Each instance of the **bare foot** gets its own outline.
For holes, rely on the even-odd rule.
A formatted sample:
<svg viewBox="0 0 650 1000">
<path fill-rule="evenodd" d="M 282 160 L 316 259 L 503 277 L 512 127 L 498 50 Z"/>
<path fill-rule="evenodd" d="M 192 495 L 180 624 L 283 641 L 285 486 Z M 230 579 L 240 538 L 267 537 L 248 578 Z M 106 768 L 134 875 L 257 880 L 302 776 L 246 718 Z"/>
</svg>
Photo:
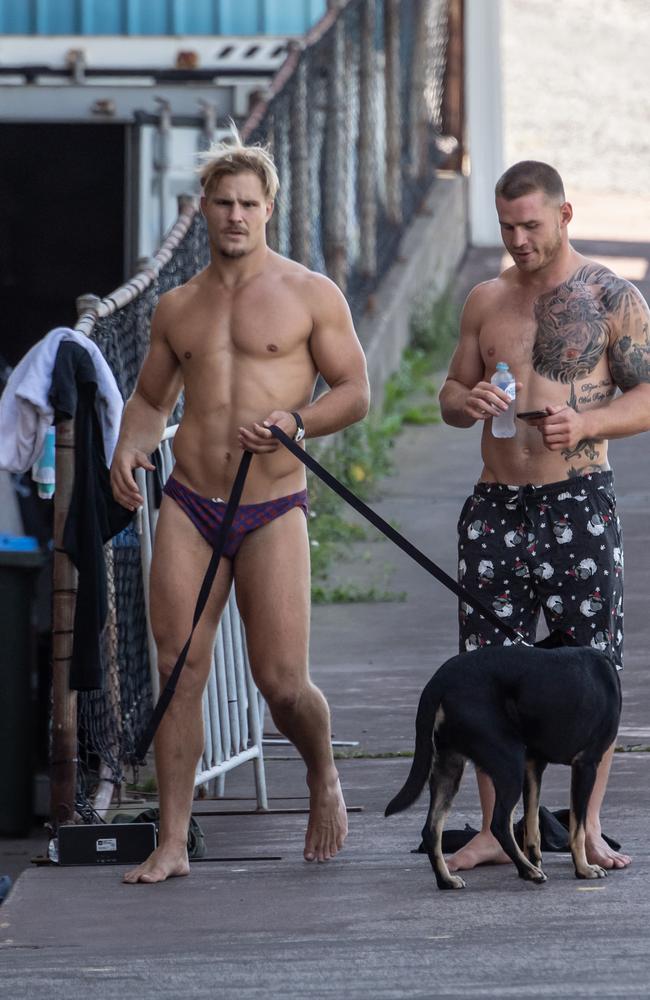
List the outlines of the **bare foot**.
<svg viewBox="0 0 650 1000">
<path fill-rule="evenodd" d="M 587 859 L 590 864 L 599 866 L 607 870 L 625 868 L 630 864 L 632 859 L 628 856 L 617 851 L 610 847 L 604 840 L 599 831 L 592 833 L 586 832 L 585 843 L 585 847 Z"/>
<path fill-rule="evenodd" d="M 159 845 L 143 863 L 136 868 L 126 872 L 123 877 L 123 882 L 130 884 L 143 883 L 147 884 L 161 882 L 170 877 L 187 876 L 190 872 L 188 857 L 186 848 L 166 848 Z"/>
<path fill-rule="evenodd" d="M 310 815 L 305 840 L 304 859 L 310 862 L 316 860 L 320 862 L 332 859 L 342 847 L 348 832 L 347 812 L 338 776 L 333 784 L 316 786 L 310 790 Z"/>
<path fill-rule="evenodd" d="M 510 859 L 503 850 L 497 840 L 490 831 L 482 831 L 477 834 L 463 847 L 446 859 L 447 866 L 450 872 L 470 869 L 483 864 L 500 864 L 509 863 Z"/>
</svg>

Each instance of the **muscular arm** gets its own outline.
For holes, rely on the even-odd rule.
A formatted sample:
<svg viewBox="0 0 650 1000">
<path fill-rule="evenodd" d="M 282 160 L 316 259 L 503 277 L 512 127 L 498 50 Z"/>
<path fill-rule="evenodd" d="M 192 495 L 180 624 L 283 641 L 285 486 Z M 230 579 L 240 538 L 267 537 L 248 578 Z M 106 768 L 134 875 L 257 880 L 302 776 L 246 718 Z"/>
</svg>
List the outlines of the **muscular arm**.
<svg viewBox="0 0 650 1000">
<path fill-rule="evenodd" d="M 580 413 L 571 408 L 549 408 L 551 415 L 543 421 L 544 444 L 551 450 L 575 449 L 583 440 L 606 440 L 627 437 L 650 429 L 650 311 L 646 302 L 633 285 L 607 272 L 605 277 L 599 276 L 604 288 L 609 319 L 608 361 L 612 378 L 622 392 L 618 397 L 601 406 Z"/>
<path fill-rule="evenodd" d="M 316 401 L 300 409 L 307 438 L 330 434 L 362 419 L 368 412 L 370 396 L 365 357 L 358 340 L 346 300 L 335 284 L 327 279 L 319 277 L 315 299 L 314 324 L 310 340 L 310 351 L 317 369 L 329 387 L 329 391 L 322 394 Z"/>
<path fill-rule="evenodd" d="M 147 455 L 155 450 L 161 439 L 168 419 L 183 385 L 178 360 L 169 345 L 165 332 L 170 310 L 170 301 L 162 298 L 152 318 L 150 347 L 144 362 L 134 391 L 124 409 L 118 442 L 111 467 L 111 483 L 115 499 L 130 510 L 142 505 L 143 501 L 132 473 L 138 467 L 153 469 Z"/>
<path fill-rule="evenodd" d="M 439 394 L 442 419 L 449 425 L 459 427 L 470 427 L 478 420 L 485 420 L 508 408 L 508 399 L 501 389 L 484 380 L 485 368 L 479 345 L 479 337 L 486 290 L 485 285 L 478 285 L 469 295 L 462 312 L 459 341 L 451 360 L 446 380 Z"/>
</svg>

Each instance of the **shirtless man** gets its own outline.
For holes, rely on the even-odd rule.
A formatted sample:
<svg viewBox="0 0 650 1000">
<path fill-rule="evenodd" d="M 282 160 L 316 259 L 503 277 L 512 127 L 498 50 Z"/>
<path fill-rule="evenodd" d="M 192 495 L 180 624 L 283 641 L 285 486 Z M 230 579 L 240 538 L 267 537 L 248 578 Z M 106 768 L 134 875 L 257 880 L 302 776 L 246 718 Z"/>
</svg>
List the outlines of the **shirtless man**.
<svg viewBox="0 0 650 1000">
<path fill-rule="evenodd" d="M 161 297 L 152 322 L 151 343 L 134 392 L 126 406 L 111 473 L 115 499 L 132 510 L 143 503 L 132 470 L 153 468 L 148 457 L 158 444 L 182 387 L 186 409 L 174 443 L 175 466 L 164 492 L 156 534 L 150 582 L 151 623 L 157 646 L 162 688 L 189 633 L 197 596 L 243 450 L 254 453 L 240 507 L 207 605 L 194 636 L 180 682 L 155 739 L 155 754 L 160 802 L 160 841 L 150 858 L 123 877 L 126 882 L 155 882 L 190 873 L 186 848 L 196 766 L 203 748 L 201 698 L 210 668 L 215 633 L 234 578 L 253 674 L 278 729 L 296 745 L 306 764 L 311 807 L 303 855 L 309 861 L 334 858 L 347 835 L 347 814 L 331 750 L 329 710 L 324 697 L 310 680 L 307 665 L 310 604 L 310 569 L 304 465 L 274 439 L 268 427 L 275 424 L 296 441 L 335 432 L 367 415 L 369 395 L 365 361 L 344 296 L 330 280 L 268 249 L 265 231 L 279 183 L 271 157 L 258 147 L 245 147 L 238 141 L 217 148 L 201 169 L 201 207 L 207 223 L 212 261 L 197 276 Z M 311 402 L 319 372 L 330 390 Z"/>
<path fill-rule="evenodd" d="M 650 429 L 650 312 L 638 290 L 605 267 L 575 252 L 567 236 L 573 210 L 565 197 L 562 180 L 552 166 L 528 160 L 509 168 L 496 185 L 496 206 L 503 242 L 515 262 L 498 277 L 473 288 L 462 313 L 460 337 L 440 397 L 443 419 L 452 426 L 465 427 L 484 421 L 481 449 L 484 470 L 459 519 L 459 574 L 465 586 L 533 642 L 541 606 L 549 629 L 563 629 L 580 643 L 610 650 L 618 668 L 622 667 L 622 544 L 606 442 Z M 483 819 L 482 830 L 448 861 L 450 871 L 509 860 L 489 830 L 495 794 L 489 777 L 478 774 Z M 600 817 L 614 746 L 601 761 L 587 816 L 587 858 L 605 868 L 627 867 L 631 858 L 611 849 L 601 837 Z M 498 361 L 506 361 L 517 380 L 516 412 L 542 411 L 543 416 L 516 420 L 516 436 L 499 440 L 491 434 L 491 418 L 508 407 L 506 394 L 489 382 Z M 506 638 L 464 604 L 459 611 L 461 652 Z"/>
</svg>

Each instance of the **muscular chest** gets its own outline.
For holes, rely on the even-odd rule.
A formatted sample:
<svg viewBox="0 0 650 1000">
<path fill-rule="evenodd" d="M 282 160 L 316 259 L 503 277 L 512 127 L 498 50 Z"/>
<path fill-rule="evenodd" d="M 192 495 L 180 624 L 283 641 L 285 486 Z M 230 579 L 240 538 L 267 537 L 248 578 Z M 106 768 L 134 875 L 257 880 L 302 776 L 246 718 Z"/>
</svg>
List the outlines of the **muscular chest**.
<svg viewBox="0 0 650 1000">
<path fill-rule="evenodd" d="M 224 373 L 239 361 L 256 361 L 287 358 L 302 349 L 306 351 L 311 328 L 311 318 L 307 311 L 290 302 L 270 288 L 266 288 L 263 294 L 253 291 L 246 294 L 206 295 L 196 302 L 194 309 L 188 312 L 183 328 L 176 331 L 173 346 L 187 375 L 216 367 Z"/>
<path fill-rule="evenodd" d="M 591 286 L 566 284 L 540 296 L 517 294 L 507 298 L 489 316 L 481 332 L 481 349 L 488 368 L 496 364 L 497 360 L 507 360 L 513 369 L 531 366 L 536 373 L 553 381 L 567 384 L 586 379 L 596 371 L 606 355 L 610 332 L 608 313 L 595 289 Z M 506 357 L 496 356 L 506 352 Z"/>
</svg>

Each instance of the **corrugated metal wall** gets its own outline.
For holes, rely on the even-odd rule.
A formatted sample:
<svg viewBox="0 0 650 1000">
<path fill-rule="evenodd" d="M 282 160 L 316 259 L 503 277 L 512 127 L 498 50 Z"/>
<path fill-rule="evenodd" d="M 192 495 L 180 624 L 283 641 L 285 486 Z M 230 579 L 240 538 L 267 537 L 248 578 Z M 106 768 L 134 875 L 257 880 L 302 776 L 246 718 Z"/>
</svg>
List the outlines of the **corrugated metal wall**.
<svg viewBox="0 0 650 1000">
<path fill-rule="evenodd" d="M 0 34 L 63 35 L 74 34 L 85 35 L 207 35 L 304 34 L 325 12 L 327 0 L 0 0 Z"/>
</svg>

